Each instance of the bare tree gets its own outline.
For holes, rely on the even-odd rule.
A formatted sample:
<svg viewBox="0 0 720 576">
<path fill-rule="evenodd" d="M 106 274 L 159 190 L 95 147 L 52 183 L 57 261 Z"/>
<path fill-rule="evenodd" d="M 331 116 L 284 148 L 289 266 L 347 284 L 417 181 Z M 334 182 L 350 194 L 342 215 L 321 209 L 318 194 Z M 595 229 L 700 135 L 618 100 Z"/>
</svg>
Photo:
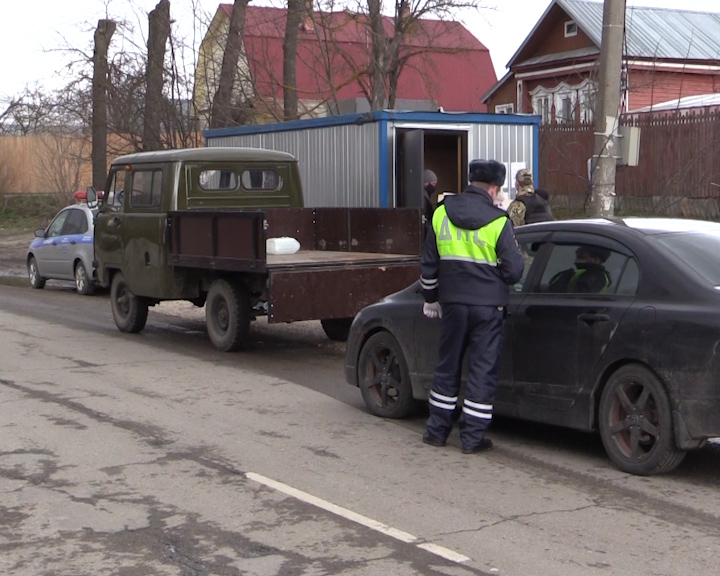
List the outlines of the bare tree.
<svg viewBox="0 0 720 576">
<path fill-rule="evenodd" d="M 246 12 L 246 8 L 250 0 L 234 0 L 227 39 L 217 89 L 213 98 L 210 122 L 210 127 L 215 128 L 232 125 L 233 121 L 233 101 L 234 91 L 237 75 L 237 68 L 242 48 Z"/>
<path fill-rule="evenodd" d="M 372 47 L 371 52 L 372 58 L 370 64 L 370 73 L 372 80 L 372 92 L 370 98 L 370 106 L 373 111 L 384 108 L 387 95 L 386 88 L 385 71 L 387 68 L 386 60 L 388 43 L 384 28 L 382 9 L 382 0 L 367 0 L 370 22 L 370 26 L 372 33 Z"/>
<path fill-rule="evenodd" d="M 161 113 L 163 101 L 164 66 L 166 46 L 170 35 L 170 0 L 160 0 L 155 9 L 150 12 L 148 19 L 149 26 L 147 46 L 147 64 L 144 114 L 143 145 L 143 150 L 155 150 L 162 149 L 161 132 Z"/>
<path fill-rule="evenodd" d="M 436 52 L 463 53 L 464 47 L 459 43 L 453 44 L 451 35 L 443 23 L 451 19 L 455 11 L 468 8 L 477 10 L 481 8 L 480 0 L 396 0 L 391 34 L 387 34 L 382 15 L 384 10 L 383 0 L 367 0 L 367 7 L 358 4 L 358 13 L 361 20 L 367 18 L 371 32 L 372 43 L 371 60 L 369 64 L 367 77 L 370 83 L 368 99 L 372 109 L 393 108 L 397 97 L 398 83 L 404 69 L 413 58 Z M 420 20 L 435 18 L 442 21 L 433 26 L 427 21 L 425 26 L 420 26 Z M 443 47 L 439 48 L 434 44 L 442 38 Z"/>
<path fill-rule="evenodd" d="M 116 29 L 116 23 L 111 20 L 99 20 L 94 36 L 95 46 L 93 61 L 94 70 L 92 83 L 93 101 L 92 128 L 92 184 L 98 189 L 104 189 L 107 172 L 107 113 L 108 51 L 111 39 Z"/>
<path fill-rule="evenodd" d="M 285 120 L 295 119 L 298 115 L 298 97 L 296 71 L 299 29 L 305 11 L 312 9 L 312 0 L 287 0 L 287 16 L 285 34 L 283 46 L 283 115 Z"/>
</svg>

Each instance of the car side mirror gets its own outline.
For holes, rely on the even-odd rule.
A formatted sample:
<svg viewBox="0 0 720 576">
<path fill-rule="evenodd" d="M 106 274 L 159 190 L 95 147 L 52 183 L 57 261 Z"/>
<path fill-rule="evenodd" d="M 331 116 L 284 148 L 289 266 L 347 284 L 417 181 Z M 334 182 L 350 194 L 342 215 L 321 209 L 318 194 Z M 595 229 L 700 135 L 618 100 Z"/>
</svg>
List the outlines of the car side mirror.
<svg viewBox="0 0 720 576">
<path fill-rule="evenodd" d="M 43 228 L 39 228 L 34 231 L 34 233 L 35 237 L 42 238 L 46 237 L 45 236 L 45 229 Z"/>
<path fill-rule="evenodd" d="M 90 186 L 86 190 L 86 199 L 88 207 L 92 209 L 98 207 L 98 195 L 94 187 Z"/>
</svg>

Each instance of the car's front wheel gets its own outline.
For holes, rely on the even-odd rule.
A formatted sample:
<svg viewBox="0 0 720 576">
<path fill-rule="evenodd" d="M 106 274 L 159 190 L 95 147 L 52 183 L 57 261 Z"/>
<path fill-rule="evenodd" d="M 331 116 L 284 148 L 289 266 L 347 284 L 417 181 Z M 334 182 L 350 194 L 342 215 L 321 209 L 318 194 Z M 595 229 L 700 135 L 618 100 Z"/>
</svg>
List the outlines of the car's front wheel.
<svg viewBox="0 0 720 576">
<path fill-rule="evenodd" d="M 76 289 L 77 293 L 81 295 L 90 295 L 94 293 L 95 285 L 89 276 L 85 267 L 81 260 L 76 263 L 74 273 Z"/>
<path fill-rule="evenodd" d="M 396 339 L 388 332 L 380 332 L 371 336 L 364 344 L 360 352 L 358 366 L 358 380 L 362 395 L 368 409 L 373 415 L 390 418 L 403 418 L 416 412 L 418 405 L 413 397 L 412 388 L 406 361 L 401 348 Z"/>
<path fill-rule="evenodd" d="M 602 394 L 599 409 L 599 427 L 604 447 L 611 460 L 619 469 L 632 474 L 649 475 L 668 472 L 680 464 L 686 453 L 675 446 L 671 405 L 663 385 L 653 373 L 640 365 L 630 365 L 619 369 L 610 378 Z"/>
<path fill-rule="evenodd" d="M 122 273 L 118 271 L 113 277 L 111 285 L 110 295 L 111 305 L 113 316 L 117 326 L 122 331 L 128 333 L 136 333 L 141 331 L 144 327 L 146 323 L 148 314 L 148 303 L 146 299 L 141 297 L 135 296 L 129 289 Z"/>
<path fill-rule="evenodd" d="M 40 275 L 37 263 L 34 257 L 30 257 L 27 265 L 28 271 L 28 275 L 31 287 L 35 289 L 41 289 L 45 287 L 46 279 Z"/>
</svg>

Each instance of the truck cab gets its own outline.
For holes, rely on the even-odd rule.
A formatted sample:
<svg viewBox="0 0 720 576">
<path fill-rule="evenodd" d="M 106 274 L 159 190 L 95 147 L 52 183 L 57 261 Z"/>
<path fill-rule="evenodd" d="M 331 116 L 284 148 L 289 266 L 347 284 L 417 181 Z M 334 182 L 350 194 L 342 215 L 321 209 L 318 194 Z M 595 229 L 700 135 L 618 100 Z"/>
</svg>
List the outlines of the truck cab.
<svg viewBox="0 0 720 576">
<path fill-rule="evenodd" d="M 95 249 L 97 283 L 110 287 L 114 273 L 122 271 L 128 288 L 134 295 L 159 299 L 194 299 L 200 296 L 197 285 L 187 281 L 188 270 L 172 266 L 168 259 L 168 244 L 170 237 L 167 214 L 174 211 L 239 209 L 300 208 L 304 205 L 296 158 L 283 152 L 249 148 L 201 148 L 139 153 L 119 157 L 111 165 L 105 196 L 96 220 Z"/>
</svg>

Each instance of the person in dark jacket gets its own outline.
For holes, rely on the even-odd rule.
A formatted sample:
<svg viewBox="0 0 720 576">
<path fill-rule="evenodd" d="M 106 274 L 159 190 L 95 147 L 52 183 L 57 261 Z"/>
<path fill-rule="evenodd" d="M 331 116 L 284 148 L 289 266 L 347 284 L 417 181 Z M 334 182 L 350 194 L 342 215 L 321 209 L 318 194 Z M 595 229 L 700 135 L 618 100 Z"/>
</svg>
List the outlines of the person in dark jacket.
<svg viewBox="0 0 720 576">
<path fill-rule="evenodd" d="M 533 176 L 531 171 L 527 169 L 520 169 L 516 175 L 516 198 L 512 201 L 508 207 L 508 214 L 514 226 L 519 226 L 532 223 L 553 220 L 554 218 L 546 200 L 539 195 L 535 193 L 533 182 Z"/>
<path fill-rule="evenodd" d="M 494 199 L 504 182 L 506 170 L 504 165 L 494 160 L 475 160 L 470 163 L 469 175 L 470 185 L 459 195 L 447 196 L 434 212 L 432 227 L 428 232 L 421 259 L 421 290 L 425 300 L 423 311 L 428 318 L 441 318 L 439 354 L 429 400 L 430 413 L 423 442 L 435 446 L 444 446 L 453 426 L 452 416 L 458 402 L 463 358 L 468 351 L 469 376 L 459 424 L 460 435 L 463 453 L 479 452 L 492 447 L 492 442 L 484 434 L 491 421 L 498 379 L 505 312 L 509 299 L 509 286 L 519 281 L 523 273 L 524 261 L 514 236 L 513 226 L 505 211 L 493 205 Z"/>
<path fill-rule="evenodd" d="M 549 193 L 546 189 L 538 187 L 535 190 L 536 195 L 544 200 L 547 206 L 547 211 L 549 216 L 549 220 L 555 220 L 550 204 L 550 197 Z"/>
<path fill-rule="evenodd" d="M 426 219 L 427 226 L 431 226 L 432 215 L 437 204 L 437 195 L 436 191 L 438 179 L 434 171 L 427 169 L 423 171 L 423 213 Z"/>
<path fill-rule="evenodd" d="M 610 250 L 601 247 L 589 245 L 580 245 L 576 251 L 575 267 L 559 272 L 550 279 L 550 291 L 558 293 L 603 293 L 612 285 L 612 279 L 609 272 L 604 268 L 604 262 L 610 257 Z"/>
</svg>

